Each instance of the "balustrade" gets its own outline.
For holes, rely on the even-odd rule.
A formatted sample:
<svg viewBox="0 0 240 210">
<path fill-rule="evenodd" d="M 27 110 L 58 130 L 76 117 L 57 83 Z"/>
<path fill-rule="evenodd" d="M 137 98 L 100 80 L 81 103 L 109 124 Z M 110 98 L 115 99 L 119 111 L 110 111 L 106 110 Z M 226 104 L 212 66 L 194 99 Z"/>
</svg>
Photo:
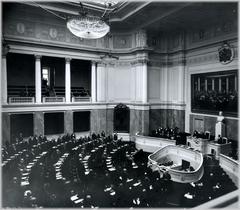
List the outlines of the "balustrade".
<svg viewBox="0 0 240 210">
<path fill-rule="evenodd" d="M 27 104 L 25 103 L 29 104 L 33 104 L 34 103 L 34 99 L 36 98 L 32 97 L 9 97 L 9 104 Z"/>
<path fill-rule="evenodd" d="M 65 97 L 43 97 L 43 103 L 54 103 L 65 102 Z"/>
<path fill-rule="evenodd" d="M 72 97 L 72 102 L 91 102 L 91 97 Z"/>
</svg>

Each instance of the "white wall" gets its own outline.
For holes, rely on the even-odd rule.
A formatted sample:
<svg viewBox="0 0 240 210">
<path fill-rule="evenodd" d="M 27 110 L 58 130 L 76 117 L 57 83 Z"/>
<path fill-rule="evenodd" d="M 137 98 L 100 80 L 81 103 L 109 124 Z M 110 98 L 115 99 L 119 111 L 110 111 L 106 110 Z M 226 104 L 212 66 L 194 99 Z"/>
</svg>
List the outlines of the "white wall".
<svg viewBox="0 0 240 210">
<path fill-rule="evenodd" d="M 97 68 L 97 102 L 114 102 L 118 103 L 120 102 L 124 103 L 139 102 L 141 103 L 143 100 L 143 76 L 144 70 L 143 63 L 131 64 L 130 62 L 126 62 L 120 63 L 116 62 L 116 64 L 99 64 Z M 156 80 L 155 86 L 160 84 L 158 80 Z M 160 90 L 160 88 L 157 89 Z"/>
<path fill-rule="evenodd" d="M 150 104 L 151 102 L 160 103 L 183 103 L 184 101 L 184 67 L 180 65 L 179 66 L 169 67 L 171 68 L 163 67 L 148 67 L 148 89 L 149 97 L 148 97 Z"/>
<path fill-rule="evenodd" d="M 131 87 L 133 84 L 132 85 L 131 70 L 131 66 L 129 65 L 122 65 L 120 66 L 110 66 L 106 68 L 107 73 L 107 77 L 108 85 L 106 92 L 107 92 L 107 101 L 111 101 L 115 102 L 118 101 L 125 102 L 129 102 L 131 99 Z"/>
</svg>

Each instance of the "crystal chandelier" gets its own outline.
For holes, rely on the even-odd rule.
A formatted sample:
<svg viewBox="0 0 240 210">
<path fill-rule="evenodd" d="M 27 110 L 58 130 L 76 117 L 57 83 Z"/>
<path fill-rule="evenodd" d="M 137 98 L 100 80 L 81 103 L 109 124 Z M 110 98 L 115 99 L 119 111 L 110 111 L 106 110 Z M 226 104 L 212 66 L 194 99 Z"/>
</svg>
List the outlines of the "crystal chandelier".
<svg viewBox="0 0 240 210">
<path fill-rule="evenodd" d="M 81 38 L 92 39 L 97 39 L 105 36 L 110 30 L 110 29 L 109 25 L 102 20 L 101 21 L 100 17 L 90 16 L 83 16 L 85 17 L 80 17 L 70 18 L 67 22 L 67 27 L 70 31 L 72 33 L 76 36 Z"/>
<path fill-rule="evenodd" d="M 93 7 L 97 5 L 101 5 L 101 10 L 103 10 L 103 14 L 102 15 L 98 17 L 98 16 L 89 15 L 85 10 L 82 3 L 80 2 L 79 4 L 81 9 L 78 16 L 72 17 L 68 17 L 61 15 L 58 14 L 50 10 L 36 2 L 33 2 L 34 4 L 57 17 L 62 19 L 66 21 L 67 28 L 68 28 L 71 33 L 78 37 L 88 39 L 96 39 L 104 37 L 110 30 L 110 26 L 105 22 L 105 20 L 109 20 L 110 14 L 114 11 L 116 11 L 119 7 L 118 3 L 119 4 L 118 0 L 89 0 L 88 2 L 84 2 L 84 5 L 86 5 L 89 7 Z"/>
<path fill-rule="evenodd" d="M 100 4 L 110 7 L 111 7 L 117 4 L 118 3 L 120 2 L 117 0 L 95 0 L 92 2 Z"/>
<path fill-rule="evenodd" d="M 90 15 L 85 11 L 84 10 L 83 5 L 84 4 L 80 3 L 81 9 L 80 13 L 79 11 L 80 16 L 69 18 L 67 21 L 67 27 L 71 33 L 78 37 L 88 39 L 96 39 L 104 37 L 110 30 L 110 26 L 103 20 L 110 14 L 112 10 L 117 8 L 112 8 L 118 4 L 118 0 L 95 0 L 91 2 L 96 4 L 103 5 L 104 5 L 105 9 L 105 10 L 102 16 L 100 17 Z"/>
</svg>

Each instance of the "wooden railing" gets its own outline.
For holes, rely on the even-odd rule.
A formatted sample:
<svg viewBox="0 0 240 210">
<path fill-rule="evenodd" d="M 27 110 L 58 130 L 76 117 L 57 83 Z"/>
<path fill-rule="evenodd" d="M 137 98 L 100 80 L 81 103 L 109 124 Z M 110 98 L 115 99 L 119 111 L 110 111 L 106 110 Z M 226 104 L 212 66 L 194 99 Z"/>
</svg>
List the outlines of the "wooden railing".
<svg viewBox="0 0 240 210">
<path fill-rule="evenodd" d="M 232 159 L 232 158 L 227 156 L 223 154 L 220 154 L 219 161 L 220 166 L 224 169 L 236 186 L 238 186 L 238 181 L 239 183 L 238 179 L 239 173 L 239 162 L 236 160 Z"/>
<path fill-rule="evenodd" d="M 183 147 L 177 146 L 169 145 L 159 150 L 148 156 L 148 160 L 149 164 L 153 170 L 160 171 L 162 170 L 162 166 L 159 166 L 157 160 L 158 162 L 158 159 L 171 153 L 177 153 L 174 155 L 179 156 L 179 161 L 183 158 L 195 165 L 195 170 L 193 171 L 188 171 L 190 172 L 176 170 L 170 167 L 166 167 L 168 172 L 170 175 L 172 180 L 177 182 L 184 183 L 188 183 L 195 182 L 201 179 L 202 176 L 204 172 L 203 163 L 203 157 L 201 153 Z"/>
<path fill-rule="evenodd" d="M 225 210 L 228 206 L 231 209 L 238 209 L 239 205 L 239 201 L 238 203 L 239 197 L 239 190 L 235 190 L 235 191 L 229 193 L 225 195 L 219 197 L 203 204 L 195 207 L 191 209 L 197 209 L 195 210 L 202 209 L 206 209 L 221 208 L 225 208 Z"/>
<path fill-rule="evenodd" d="M 34 97 L 9 97 L 9 104 L 30 104 L 34 103 Z"/>
<path fill-rule="evenodd" d="M 176 140 L 167 139 L 165 138 L 153 137 L 137 135 L 135 137 L 135 141 L 136 147 L 137 149 L 141 149 L 146 152 L 155 152 L 155 151 L 168 145 L 176 145 Z"/>
</svg>

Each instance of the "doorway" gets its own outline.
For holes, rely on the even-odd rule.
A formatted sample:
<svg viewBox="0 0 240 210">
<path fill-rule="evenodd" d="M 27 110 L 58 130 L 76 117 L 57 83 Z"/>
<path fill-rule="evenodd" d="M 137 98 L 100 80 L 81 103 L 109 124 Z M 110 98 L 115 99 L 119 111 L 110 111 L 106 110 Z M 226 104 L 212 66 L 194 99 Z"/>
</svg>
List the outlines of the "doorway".
<svg viewBox="0 0 240 210">
<path fill-rule="evenodd" d="M 114 131 L 117 132 L 125 133 L 129 133 L 130 116 L 130 112 L 129 107 L 126 106 L 126 105 L 119 103 L 114 109 Z"/>
</svg>

